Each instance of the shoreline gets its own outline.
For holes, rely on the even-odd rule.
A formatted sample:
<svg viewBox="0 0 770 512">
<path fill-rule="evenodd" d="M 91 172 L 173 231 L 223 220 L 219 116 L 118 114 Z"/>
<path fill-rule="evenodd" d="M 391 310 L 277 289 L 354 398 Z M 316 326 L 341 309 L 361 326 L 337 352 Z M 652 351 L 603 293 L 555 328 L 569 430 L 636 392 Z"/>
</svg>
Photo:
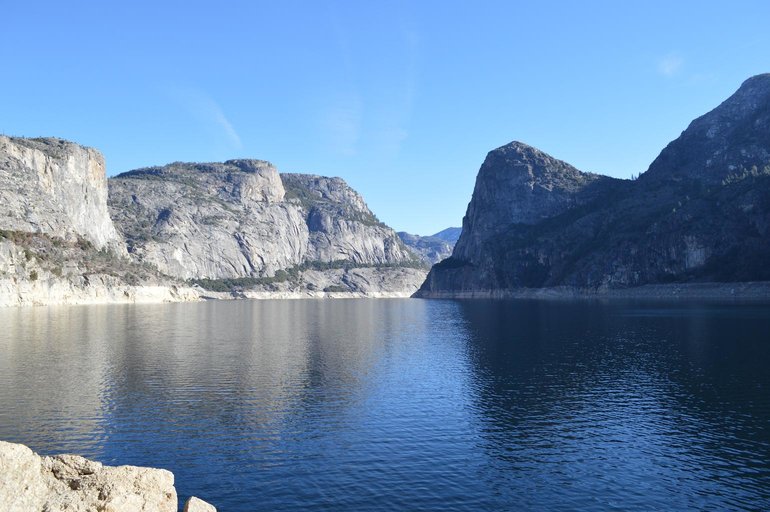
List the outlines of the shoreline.
<svg viewBox="0 0 770 512">
<path fill-rule="evenodd" d="M 408 291 L 336 292 L 310 291 L 260 291 L 252 290 L 240 292 L 213 292 L 199 288 L 168 286 L 124 286 L 113 288 L 94 288 L 90 289 L 66 288 L 61 290 L 24 293 L 0 294 L 0 309 L 33 307 L 146 304 L 167 304 L 211 301 L 254 300 L 334 300 L 410 298 L 414 292 Z"/>
<path fill-rule="evenodd" d="M 195 287 L 171 286 L 132 286 L 79 288 L 71 286 L 44 290 L 18 287 L 11 293 L 0 294 L 0 308 L 134 304 L 156 304 L 198 302 L 217 300 L 331 300 L 411 298 L 433 300 L 495 300 L 518 299 L 549 300 L 616 300 L 628 299 L 770 301 L 770 282 L 653 284 L 629 288 L 609 288 L 591 289 L 566 287 L 426 292 L 394 291 L 340 292 L 278 290 L 280 291 L 246 290 L 239 292 L 214 292 Z"/>
<path fill-rule="evenodd" d="M 627 288 L 604 288 L 592 289 L 569 287 L 532 288 L 490 290 L 482 290 L 418 292 L 413 295 L 414 298 L 429 299 L 532 299 L 555 300 L 638 299 L 671 300 L 688 299 L 754 301 L 770 301 L 770 281 L 742 282 L 720 283 L 716 282 L 692 283 L 651 284 Z"/>
</svg>

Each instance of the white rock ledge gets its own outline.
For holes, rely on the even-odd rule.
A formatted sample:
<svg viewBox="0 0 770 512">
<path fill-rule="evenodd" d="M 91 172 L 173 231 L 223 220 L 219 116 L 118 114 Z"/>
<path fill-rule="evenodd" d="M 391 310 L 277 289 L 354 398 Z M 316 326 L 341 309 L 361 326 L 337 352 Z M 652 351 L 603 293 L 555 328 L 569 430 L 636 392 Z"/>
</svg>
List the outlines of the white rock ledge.
<svg viewBox="0 0 770 512">
<path fill-rule="evenodd" d="M 92 283 L 86 287 L 75 285 L 65 279 L 50 279 L 34 281 L 23 281 L 11 279 L 0 279 L 0 307 L 17 306 L 79 305 L 96 304 L 185 302 L 202 300 L 199 291 L 191 287 L 158 285 L 136 286 L 126 285 L 109 276 L 92 276 Z"/>
<path fill-rule="evenodd" d="M 167 470 L 132 466 L 112 467 L 74 455 L 40 456 L 24 445 L 0 441 L 0 509 L 6 512 L 91 512 L 178 512 L 178 503 L 173 474 Z M 216 512 L 216 507 L 192 496 L 183 509 L 188 512 Z"/>
</svg>

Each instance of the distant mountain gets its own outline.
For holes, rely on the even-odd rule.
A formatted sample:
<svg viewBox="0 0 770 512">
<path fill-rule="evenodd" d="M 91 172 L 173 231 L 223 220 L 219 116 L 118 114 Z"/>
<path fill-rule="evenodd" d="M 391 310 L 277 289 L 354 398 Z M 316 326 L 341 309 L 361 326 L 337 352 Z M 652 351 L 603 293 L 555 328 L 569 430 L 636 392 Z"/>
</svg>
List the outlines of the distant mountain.
<svg viewBox="0 0 770 512">
<path fill-rule="evenodd" d="M 620 180 L 583 172 L 532 147 L 515 142 L 490 152 L 480 169 L 473 194 L 453 256 L 434 266 L 417 295 L 425 297 L 458 296 L 502 296 L 528 289 L 563 288 L 593 292 L 663 283 L 770 281 L 770 151 L 770 73 L 749 78 L 736 93 L 711 112 L 693 121 L 681 136 L 667 146 L 638 180 Z"/>
<path fill-rule="evenodd" d="M 424 262 L 428 266 L 439 262 L 447 257 L 451 256 L 454 245 L 454 241 L 450 242 L 441 238 L 434 236 L 423 236 L 411 234 L 404 232 L 398 232 L 398 235 L 404 244 Z"/>
<path fill-rule="evenodd" d="M 461 227 L 450 227 L 432 235 L 431 236 L 445 241 L 453 245 L 456 243 L 460 236 L 462 229 Z"/>
</svg>

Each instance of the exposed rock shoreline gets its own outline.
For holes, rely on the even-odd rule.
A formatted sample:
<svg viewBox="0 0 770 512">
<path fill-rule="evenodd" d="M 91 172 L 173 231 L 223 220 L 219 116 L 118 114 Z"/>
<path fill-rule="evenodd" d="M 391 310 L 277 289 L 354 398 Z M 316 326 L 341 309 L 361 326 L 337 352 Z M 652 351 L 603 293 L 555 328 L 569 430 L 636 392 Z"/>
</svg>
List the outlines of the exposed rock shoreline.
<svg viewBox="0 0 770 512">
<path fill-rule="evenodd" d="M 594 289 L 570 287 L 530 288 L 482 290 L 433 291 L 427 292 L 421 291 L 414 297 L 433 299 L 544 299 L 563 300 L 586 299 L 642 299 L 671 300 L 686 299 L 758 301 L 770 301 L 770 282 L 741 282 L 739 283 L 687 283 L 644 285 L 637 287 L 620 289 L 616 288 L 598 288 Z"/>
<path fill-rule="evenodd" d="M 74 455 L 40 456 L 24 445 L 0 441 L 0 502 L 5 512 L 29 512 L 34 511 L 57 512 L 178 512 L 178 499 L 173 474 L 168 470 L 133 466 L 109 466 Z M 216 507 L 192 496 L 185 504 L 184 512 L 216 512 Z"/>
<path fill-rule="evenodd" d="M 0 307 L 74 305 L 163 303 L 170 302 L 194 302 L 202 299 L 200 290 L 188 287 L 166 286 L 132 286 L 116 282 L 108 276 L 101 276 L 97 278 L 92 277 L 88 286 L 75 286 L 72 282 L 65 280 L 35 281 L 24 281 L 0 280 Z"/>
<path fill-rule="evenodd" d="M 422 269 L 402 268 L 383 269 L 356 268 L 349 270 L 332 270 L 321 272 L 306 272 L 305 280 L 299 285 L 287 282 L 233 291 L 212 291 L 201 287 L 169 284 L 145 285 L 129 285 L 110 275 L 90 275 L 87 281 L 74 283 L 70 280 L 48 275 L 34 281 L 14 279 L 0 279 L 0 307 L 114 304 L 139 304 L 193 302 L 206 300 L 273 299 L 344 299 L 407 298 L 412 296 L 424 280 L 427 271 Z M 343 282 L 347 284 L 348 291 L 341 291 L 332 283 Z"/>
</svg>

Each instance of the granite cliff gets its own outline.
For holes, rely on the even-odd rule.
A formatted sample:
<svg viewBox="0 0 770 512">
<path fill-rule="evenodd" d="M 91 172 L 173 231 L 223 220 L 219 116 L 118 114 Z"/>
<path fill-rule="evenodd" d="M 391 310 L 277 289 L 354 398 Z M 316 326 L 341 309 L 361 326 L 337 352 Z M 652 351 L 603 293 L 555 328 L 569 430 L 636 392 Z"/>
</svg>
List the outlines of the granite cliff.
<svg viewBox="0 0 770 512">
<path fill-rule="evenodd" d="M 516 295 L 531 289 L 566 290 L 599 293 L 645 285 L 766 281 L 770 280 L 770 173 L 770 73 L 749 78 L 734 95 L 710 112 L 692 122 L 679 138 L 669 144 L 637 180 L 618 180 L 582 172 L 531 147 L 516 142 L 490 152 L 482 166 L 463 224 L 463 231 L 451 257 L 434 266 L 417 295 L 423 297 Z"/>
<path fill-rule="evenodd" d="M 176 164 L 133 171 L 107 180 L 103 156 L 95 150 L 56 138 L 25 139 L 1 136 L 0 141 L 0 305 L 40 305 L 45 304 L 198 300 L 202 298 L 363 296 L 410 296 L 424 279 L 427 270 L 389 227 L 378 221 L 359 194 L 338 178 L 293 174 L 280 175 L 270 163 L 258 160 L 238 160 L 208 164 Z"/>
<path fill-rule="evenodd" d="M 232 160 L 227 162 L 205 164 L 179 163 L 127 172 L 110 179 L 109 207 L 119 231 L 126 240 L 129 254 L 135 262 L 149 265 L 170 276 L 195 282 L 208 290 L 282 294 L 326 292 L 337 292 L 412 294 L 423 280 L 426 272 L 392 229 L 380 222 L 369 209 L 361 196 L 341 179 L 301 174 L 281 174 L 268 162 L 257 160 Z"/>
<path fill-rule="evenodd" d="M 122 238 L 113 225 L 107 206 L 107 181 L 103 156 L 99 152 L 61 139 L 49 138 L 30 139 L 0 136 L 0 306 L 76 303 L 177 301 L 198 299 L 198 293 L 181 283 L 167 278 L 156 270 L 130 261 Z"/>
<path fill-rule="evenodd" d="M 117 252 L 123 252 L 122 240 L 116 231 L 107 208 L 107 182 L 104 159 L 99 152 L 61 139 L 49 138 L 32 139 L 0 136 L 0 228 L 10 231 L 33 232 L 56 236 L 69 240 L 75 240 L 80 236 L 98 249 L 108 248 Z"/>
</svg>

